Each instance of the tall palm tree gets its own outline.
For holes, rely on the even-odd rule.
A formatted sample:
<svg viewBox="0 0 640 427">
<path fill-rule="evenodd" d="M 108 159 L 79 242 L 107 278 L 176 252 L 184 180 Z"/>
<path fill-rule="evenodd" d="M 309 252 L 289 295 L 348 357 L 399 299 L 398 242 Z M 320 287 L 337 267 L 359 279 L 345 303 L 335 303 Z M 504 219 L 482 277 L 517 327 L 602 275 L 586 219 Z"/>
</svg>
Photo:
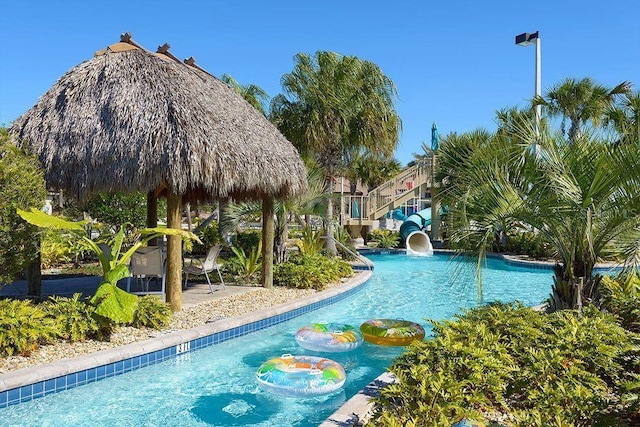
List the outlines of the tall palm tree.
<svg viewBox="0 0 640 427">
<path fill-rule="evenodd" d="M 361 60 L 354 56 L 344 56 L 336 53 L 319 51 L 313 56 L 301 52 L 294 57 L 294 70 L 282 77 L 283 94 L 276 96 L 271 102 L 271 118 L 285 136 L 298 148 L 302 155 L 312 157 L 323 167 L 325 176 L 325 189 L 328 194 L 332 191 L 332 178 L 345 170 L 345 160 L 349 153 L 360 150 L 387 155 L 391 155 L 397 146 L 401 122 L 394 105 L 397 95 L 393 82 L 373 63 Z M 333 236 L 333 203 L 327 203 L 327 236 Z M 335 243 L 327 238 L 327 247 L 331 252 L 336 253 Z"/>
<path fill-rule="evenodd" d="M 448 181 L 443 188 L 443 195 L 456 220 L 451 225 L 452 239 L 479 254 L 481 259 L 495 240 L 496 232 L 519 228 L 535 229 L 539 236 L 551 245 L 559 262 L 555 270 L 554 285 L 550 305 L 554 308 L 573 307 L 576 303 L 576 284 L 581 277 L 585 284 L 581 294 L 584 302 L 596 297 L 600 277 L 593 274 L 594 265 L 602 254 L 613 250 L 623 257 L 622 249 L 626 249 L 629 262 L 636 269 L 640 248 L 632 246 L 640 242 L 640 144 L 611 145 L 585 132 L 575 138 L 569 146 L 560 135 L 553 137 L 543 133 L 540 141 L 543 156 L 534 156 L 525 143 L 516 144 L 512 141 L 529 141 L 532 130 L 521 129 L 508 137 L 502 133 L 482 140 L 467 136 L 452 138 L 448 147 L 446 137 L 441 146 L 438 179 Z M 623 239 L 631 245 L 625 247 L 618 244 Z"/>
<path fill-rule="evenodd" d="M 554 117 L 561 116 L 562 120 L 561 130 L 565 134 L 565 120 L 570 120 L 570 126 L 567 136 L 569 142 L 573 143 L 580 134 L 583 126 L 590 121 L 596 126 L 599 124 L 608 108 L 615 103 L 618 96 L 629 93 L 632 85 L 628 82 L 623 82 L 613 88 L 609 88 L 596 83 L 588 77 L 580 80 L 568 78 L 549 89 L 543 97 L 534 97 L 533 106 L 542 105 L 550 116 Z"/>
</svg>

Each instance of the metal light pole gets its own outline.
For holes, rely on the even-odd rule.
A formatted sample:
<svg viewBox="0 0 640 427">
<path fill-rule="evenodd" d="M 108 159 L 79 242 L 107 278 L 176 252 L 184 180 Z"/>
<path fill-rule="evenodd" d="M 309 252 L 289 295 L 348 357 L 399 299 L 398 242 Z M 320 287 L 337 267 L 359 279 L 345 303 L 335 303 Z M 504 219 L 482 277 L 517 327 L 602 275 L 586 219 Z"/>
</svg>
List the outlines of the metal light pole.
<svg viewBox="0 0 640 427">
<path fill-rule="evenodd" d="M 541 43 L 538 30 L 534 33 L 523 33 L 515 37 L 515 44 L 521 46 L 528 46 L 535 43 L 536 48 L 535 59 L 535 96 L 541 96 Z M 535 108 L 535 127 L 536 135 L 539 136 L 540 134 L 541 105 L 537 105 Z"/>
</svg>

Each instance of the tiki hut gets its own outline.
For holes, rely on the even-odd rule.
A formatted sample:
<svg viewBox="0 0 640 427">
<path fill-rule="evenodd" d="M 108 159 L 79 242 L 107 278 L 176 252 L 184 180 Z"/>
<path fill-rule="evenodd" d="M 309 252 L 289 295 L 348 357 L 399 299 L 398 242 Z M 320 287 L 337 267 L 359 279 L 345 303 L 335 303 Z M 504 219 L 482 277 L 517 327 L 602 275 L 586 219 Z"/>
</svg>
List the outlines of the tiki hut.
<svg viewBox="0 0 640 427">
<path fill-rule="evenodd" d="M 152 53 L 140 47 L 126 33 L 118 43 L 96 53 L 94 57 L 71 69 L 39 99 L 36 105 L 16 120 L 9 129 L 42 160 L 49 187 L 62 189 L 81 201 L 95 192 L 136 191 L 167 195 L 168 227 L 181 228 L 181 202 L 223 198 L 263 200 L 263 286 L 272 285 L 273 199 L 291 197 L 303 191 L 306 185 L 306 172 L 298 152 L 274 126 L 230 87 L 197 67 L 176 61 L 168 52 Z M 181 241 L 179 236 L 169 236 L 167 256 L 167 300 L 174 310 L 181 310 Z"/>
</svg>

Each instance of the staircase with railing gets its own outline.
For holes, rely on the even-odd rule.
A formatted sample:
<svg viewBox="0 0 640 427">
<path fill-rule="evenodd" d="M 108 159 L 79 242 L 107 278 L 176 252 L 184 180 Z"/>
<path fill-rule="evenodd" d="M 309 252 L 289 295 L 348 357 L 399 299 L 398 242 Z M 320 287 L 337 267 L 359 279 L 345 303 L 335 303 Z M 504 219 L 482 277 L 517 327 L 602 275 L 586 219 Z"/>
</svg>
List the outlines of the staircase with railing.
<svg viewBox="0 0 640 427">
<path fill-rule="evenodd" d="M 346 225 L 376 220 L 405 203 L 412 198 L 421 198 L 421 193 L 425 186 L 431 187 L 431 165 L 415 165 L 406 169 L 392 179 L 386 182 L 369 192 L 367 196 L 356 196 L 346 195 L 342 196 L 342 223 Z"/>
</svg>

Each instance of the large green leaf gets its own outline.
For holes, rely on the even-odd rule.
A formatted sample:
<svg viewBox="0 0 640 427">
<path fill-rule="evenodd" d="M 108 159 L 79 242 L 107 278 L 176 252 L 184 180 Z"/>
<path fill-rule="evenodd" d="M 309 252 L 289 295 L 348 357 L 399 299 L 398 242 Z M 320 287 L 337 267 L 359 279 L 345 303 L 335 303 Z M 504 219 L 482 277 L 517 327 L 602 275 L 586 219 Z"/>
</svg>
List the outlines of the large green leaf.
<svg viewBox="0 0 640 427">
<path fill-rule="evenodd" d="M 32 208 L 30 212 L 17 208 L 17 214 L 29 223 L 44 228 L 49 228 L 62 230 L 79 231 L 85 232 L 84 227 L 89 221 L 88 220 L 76 222 L 68 221 L 56 216 L 49 215 L 41 211 L 36 208 Z"/>
<path fill-rule="evenodd" d="M 103 282 L 97 290 L 94 296 L 90 299 L 90 303 L 96 307 L 96 313 L 117 323 L 128 323 L 132 322 L 138 303 L 138 298 L 134 295 L 128 293 L 109 282 Z"/>
</svg>

